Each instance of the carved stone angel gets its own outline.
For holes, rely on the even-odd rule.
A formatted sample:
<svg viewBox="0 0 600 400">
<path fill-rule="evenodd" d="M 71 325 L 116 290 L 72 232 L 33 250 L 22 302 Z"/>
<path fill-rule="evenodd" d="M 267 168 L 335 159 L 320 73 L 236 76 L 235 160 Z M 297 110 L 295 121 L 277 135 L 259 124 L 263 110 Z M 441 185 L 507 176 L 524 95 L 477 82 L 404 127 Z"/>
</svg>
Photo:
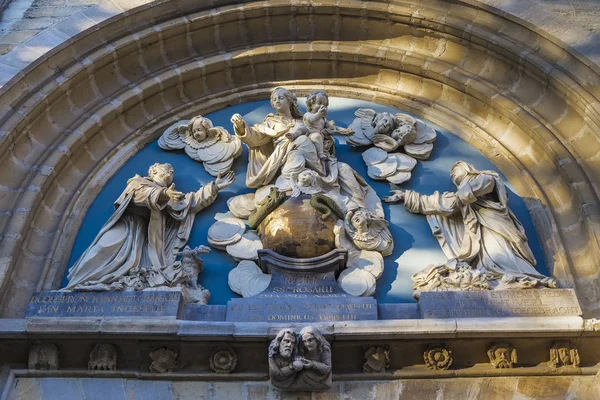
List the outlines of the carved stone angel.
<svg viewBox="0 0 600 400">
<path fill-rule="evenodd" d="M 387 112 L 378 113 L 371 109 L 358 109 L 355 113 L 356 118 L 348 128 L 354 131 L 354 136 L 348 137 L 347 143 L 355 147 L 362 146 L 367 146 L 373 144 L 387 152 L 391 152 L 403 145 L 405 153 L 417 159 L 427 159 L 431 153 L 433 146 L 432 142 L 436 140 L 436 135 L 435 131 L 418 120 L 408 115 L 399 113 L 394 115 Z"/>
<path fill-rule="evenodd" d="M 372 250 L 380 252 L 383 256 L 387 256 L 391 254 L 393 250 L 393 240 L 390 232 L 388 228 L 388 222 L 383 218 L 365 209 L 359 208 L 360 209 L 351 210 L 346 213 L 344 225 L 345 231 L 359 249 L 364 250 Z"/>
<path fill-rule="evenodd" d="M 196 161 L 203 163 L 205 170 L 211 175 L 216 177 L 221 173 L 225 173 L 231 170 L 232 165 L 235 159 L 240 156 L 242 151 L 241 142 L 237 137 L 231 135 L 222 127 L 213 127 L 212 121 L 200 115 L 194 117 L 185 124 L 178 123 L 168 128 L 158 140 L 159 147 L 165 150 L 169 150 L 184 149 L 187 155 Z"/>
</svg>

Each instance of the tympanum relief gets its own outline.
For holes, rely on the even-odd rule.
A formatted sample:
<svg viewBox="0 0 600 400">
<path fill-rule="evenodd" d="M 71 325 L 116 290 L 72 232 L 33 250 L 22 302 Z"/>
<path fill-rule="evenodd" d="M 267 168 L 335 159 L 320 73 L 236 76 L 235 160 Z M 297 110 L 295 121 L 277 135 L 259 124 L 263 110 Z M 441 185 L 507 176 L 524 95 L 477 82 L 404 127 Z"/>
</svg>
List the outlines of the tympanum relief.
<svg viewBox="0 0 600 400">
<path fill-rule="evenodd" d="M 259 250 L 268 249 L 287 257 L 306 259 L 322 256 L 336 249 L 347 251 L 347 266 L 337 276 L 339 287 L 352 296 L 373 296 L 377 279 L 383 274 L 384 258 L 393 252 L 394 243 L 379 196 L 362 176 L 336 157 L 335 136 L 343 135 L 350 146 L 371 146 L 362 154 L 370 179 L 384 179 L 398 186 L 409 179 L 417 161 L 428 159 L 437 135 L 432 128 L 408 115 L 358 109 L 353 123 L 346 129 L 327 119 L 330 98 L 321 89 L 307 95 L 307 112 L 301 114 L 295 94 L 282 86 L 271 91 L 270 101 L 275 113 L 268 114 L 261 123 L 250 125 L 239 113 L 232 116 L 233 135 L 201 115 L 173 124 L 159 139 L 159 146 L 166 150 L 183 150 L 217 179 L 193 193 L 178 192 L 173 183 L 174 171 L 170 165 L 157 163 L 151 166 L 146 177 L 137 175 L 129 180 L 125 189 L 115 203 L 115 210 L 89 247 L 70 270 L 65 291 L 106 291 L 180 288 L 187 303 L 207 304 L 211 293 L 196 283 L 203 268 L 200 254 L 208 252 L 207 246 L 185 247 L 196 214 L 214 202 L 220 190 L 234 182 L 233 160 L 241 154 L 242 143 L 248 148 L 249 156 L 245 184 L 255 192 L 233 196 L 227 202 L 229 213 L 215 215 L 216 222 L 208 229 L 207 244 L 228 254 L 240 264 L 228 273 L 229 288 L 244 297 L 253 297 L 269 286 L 272 277 L 257 265 Z M 508 208 L 508 194 L 497 172 L 476 170 L 473 165 L 459 161 L 450 170 L 457 191 L 424 195 L 411 190 L 396 190 L 383 201 L 403 204 L 411 213 L 424 214 L 448 261 L 439 265 L 431 265 L 412 276 L 415 298 L 423 291 L 513 289 L 556 286 L 556 281 L 537 272 L 534 259 L 521 224 Z"/>
</svg>

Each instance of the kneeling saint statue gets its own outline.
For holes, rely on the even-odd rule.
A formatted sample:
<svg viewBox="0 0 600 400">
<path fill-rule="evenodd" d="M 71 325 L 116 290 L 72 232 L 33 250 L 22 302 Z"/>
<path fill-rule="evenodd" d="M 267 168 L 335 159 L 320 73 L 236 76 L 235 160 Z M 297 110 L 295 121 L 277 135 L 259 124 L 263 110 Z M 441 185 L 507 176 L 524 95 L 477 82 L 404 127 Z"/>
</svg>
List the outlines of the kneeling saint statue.
<svg viewBox="0 0 600 400">
<path fill-rule="evenodd" d="M 142 290 L 149 287 L 174 286 L 178 280 L 184 279 L 180 264 L 175 262 L 176 253 L 180 251 L 188 241 L 196 213 L 214 202 L 220 190 L 230 185 L 235 179 L 233 172 L 218 176 L 216 180 L 194 192 L 186 194 L 176 191 L 173 183 L 174 171 L 171 165 L 156 163 L 149 168 L 147 177 L 135 176 L 128 181 L 127 186 L 115 203 L 115 211 L 102 228 L 92 243 L 68 272 L 68 284 L 63 290 L 87 291 L 126 290 Z"/>
</svg>

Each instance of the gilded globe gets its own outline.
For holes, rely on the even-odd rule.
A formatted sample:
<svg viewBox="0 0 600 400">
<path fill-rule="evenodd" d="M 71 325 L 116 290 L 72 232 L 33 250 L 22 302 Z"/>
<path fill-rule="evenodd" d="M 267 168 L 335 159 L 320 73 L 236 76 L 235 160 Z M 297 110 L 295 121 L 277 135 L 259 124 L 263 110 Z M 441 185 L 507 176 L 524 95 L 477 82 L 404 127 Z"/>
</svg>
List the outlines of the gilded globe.
<svg viewBox="0 0 600 400">
<path fill-rule="evenodd" d="M 281 205 L 267 216 L 257 228 L 264 248 L 272 250 L 284 256 L 298 258 L 310 258 L 323 255 L 335 249 L 335 238 L 333 228 L 337 219 L 333 214 L 322 220 L 322 214 L 313 208 L 310 204 L 310 195 L 300 195 L 299 197 L 286 199 Z"/>
</svg>

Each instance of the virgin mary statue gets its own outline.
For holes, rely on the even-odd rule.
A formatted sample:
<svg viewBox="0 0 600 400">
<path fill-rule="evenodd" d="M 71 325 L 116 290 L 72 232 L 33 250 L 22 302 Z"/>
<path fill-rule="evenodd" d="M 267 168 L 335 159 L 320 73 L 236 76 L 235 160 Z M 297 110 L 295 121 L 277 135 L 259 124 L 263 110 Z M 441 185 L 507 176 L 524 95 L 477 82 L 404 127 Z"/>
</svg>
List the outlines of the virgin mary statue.
<svg viewBox="0 0 600 400">
<path fill-rule="evenodd" d="M 431 195 L 423 195 L 410 190 L 402 191 L 393 191 L 393 195 L 385 198 L 386 202 L 403 201 L 407 211 L 426 215 L 431 229 L 446 256 L 450 259 L 466 262 L 505 288 L 518 287 L 525 288 L 539 286 L 556 287 L 556 280 L 540 274 L 535 268 L 536 262 L 529 245 L 522 225 L 508 207 L 508 198 L 505 186 L 497 173 L 493 171 L 478 171 L 470 164 L 460 160 L 451 167 L 451 177 L 457 188 L 456 192 L 435 193 Z"/>
<path fill-rule="evenodd" d="M 127 186 L 115 203 L 115 211 L 102 228 L 92 243 L 68 272 L 68 285 L 62 290 L 107 290 L 140 289 L 164 285 L 169 286 L 178 274 L 172 269 L 175 262 L 175 253 L 185 245 L 189 237 L 196 213 L 214 202 L 220 189 L 226 187 L 235 180 L 232 171 L 194 192 L 186 194 L 176 191 L 172 183 L 174 171 L 170 164 L 154 164 L 149 168 L 148 177 L 135 176 L 128 181 Z"/>
</svg>

